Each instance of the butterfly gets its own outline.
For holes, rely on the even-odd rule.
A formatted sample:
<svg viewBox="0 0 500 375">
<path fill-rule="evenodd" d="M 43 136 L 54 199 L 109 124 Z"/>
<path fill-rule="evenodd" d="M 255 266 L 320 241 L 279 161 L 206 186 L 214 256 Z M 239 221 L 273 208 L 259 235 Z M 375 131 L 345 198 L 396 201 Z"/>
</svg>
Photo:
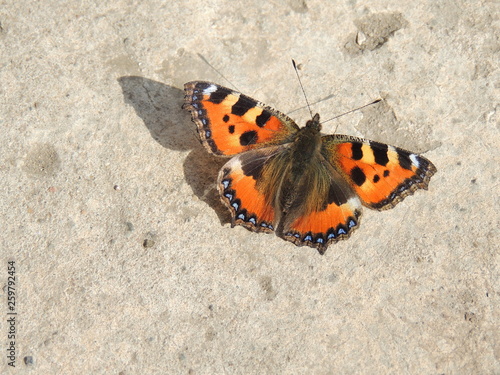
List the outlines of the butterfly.
<svg viewBox="0 0 500 375">
<path fill-rule="evenodd" d="M 329 245 L 339 240 L 348 238 L 359 225 L 363 206 L 378 210 L 390 209 L 420 188 L 427 189 L 431 177 L 436 171 L 435 166 L 423 156 L 389 145 L 347 135 L 322 135 L 320 117 L 317 113 L 301 128 L 288 116 L 256 100 L 218 84 L 201 81 L 185 83 L 185 95 L 183 108 L 191 113 L 192 121 L 196 124 L 201 142 L 209 153 L 231 159 L 219 171 L 217 184 L 221 199 L 231 212 L 232 226 L 239 225 L 256 232 L 273 232 L 278 236 L 299 246 L 305 245 L 317 249 L 322 255 Z"/>
</svg>

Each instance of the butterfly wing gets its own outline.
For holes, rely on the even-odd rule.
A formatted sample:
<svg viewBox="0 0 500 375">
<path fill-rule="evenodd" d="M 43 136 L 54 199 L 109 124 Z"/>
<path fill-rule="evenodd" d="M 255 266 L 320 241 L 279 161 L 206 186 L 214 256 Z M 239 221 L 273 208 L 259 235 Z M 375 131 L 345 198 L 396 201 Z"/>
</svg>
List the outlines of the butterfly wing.
<svg viewBox="0 0 500 375">
<path fill-rule="evenodd" d="M 315 248 L 323 255 L 329 245 L 340 240 L 349 238 L 353 231 L 358 227 L 362 210 L 362 204 L 343 176 L 325 159 L 321 157 L 313 163 L 304 172 L 299 182 L 293 187 L 294 191 L 292 200 L 286 205 L 281 215 L 276 232 L 278 236 L 299 246 L 306 245 Z"/>
<path fill-rule="evenodd" d="M 284 143 L 293 134 L 299 129 L 295 122 L 285 115 L 249 97 L 230 89 L 209 82 L 193 81 L 185 84 L 185 102 L 183 107 L 191 112 L 192 120 L 197 126 L 201 141 L 208 151 L 216 155 L 225 156 L 231 156 L 243 152 L 262 147 Z"/>
<path fill-rule="evenodd" d="M 427 189 L 431 177 L 437 171 L 434 165 L 427 159 L 419 155 L 403 149 L 376 142 L 354 137 L 342 135 L 331 135 L 322 137 L 322 151 L 325 156 L 343 175 L 354 189 L 364 205 L 372 209 L 383 210 L 391 208 L 418 189 Z"/>
<path fill-rule="evenodd" d="M 246 152 L 233 157 L 224 165 L 219 173 L 218 182 L 218 187 L 222 202 L 230 209 L 232 217 L 232 226 L 241 225 L 252 231 L 273 232 L 276 218 L 275 209 L 272 202 L 273 196 L 277 191 L 278 181 L 272 181 L 274 177 L 265 171 L 271 160 L 289 146 L 284 145 L 280 146 L 272 146 Z M 271 193 L 269 187 L 274 186 L 277 187 Z"/>
</svg>

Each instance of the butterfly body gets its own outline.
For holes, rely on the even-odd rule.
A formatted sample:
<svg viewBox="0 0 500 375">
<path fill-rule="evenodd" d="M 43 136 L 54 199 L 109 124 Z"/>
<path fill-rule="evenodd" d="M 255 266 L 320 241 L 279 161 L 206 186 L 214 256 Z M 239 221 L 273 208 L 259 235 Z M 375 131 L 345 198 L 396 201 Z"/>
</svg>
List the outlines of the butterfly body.
<svg viewBox="0 0 500 375">
<path fill-rule="evenodd" d="M 432 163 L 421 156 L 396 147 L 344 135 L 322 135 L 318 113 L 301 129 L 287 116 L 249 97 L 224 87 L 208 82 L 196 81 L 185 84 L 185 108 L 191 112 L 192 118 L 197 125 L 201 142 L 210 153 L 231 158 L 221 169 L 218 179 L 218 187 L 221 199 L 232 213 L 232 226 L 241 225 L 255 232 L 275 232 L 278 236 L 299 246 L 306 245 L 316 248 L 323 254 L 329 244 L 349 237 L 354 229 L 358 227 L 362 205 L 379 210 L 390 208 L 419 188 L 426 189 L 430 178 L 436 170 Z"/>
</svg>

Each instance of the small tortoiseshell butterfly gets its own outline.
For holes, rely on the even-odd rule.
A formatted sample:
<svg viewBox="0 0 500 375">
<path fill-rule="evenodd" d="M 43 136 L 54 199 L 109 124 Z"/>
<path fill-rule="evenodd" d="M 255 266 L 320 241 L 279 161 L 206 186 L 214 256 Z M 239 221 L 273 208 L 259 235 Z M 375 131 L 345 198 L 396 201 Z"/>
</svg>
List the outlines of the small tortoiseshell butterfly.
<svg viewBox="0 0 500 375">
<path fill-rule="evenodd" d="M 236 91 L 208 82 L 196 81 L 185 83 L 185 103 L 183 107 L 191 112 L 192 120 L 197 126 L 201 142 L 210 153 L 225 157 L 232 157 L 222 168 L 218 177 L 218 187 L 223 203 L 231 210 L 232 226 L 241 225 L 255 232 L 275 232 L 278 236 L 299 246 L 305 245 L 316 248 L 322 255 L 331 243 L 348 238 L 359 224 L 362 205 L 378 210 L 390 209 L 419 188 L 427 189 L 430 178 L 436 171 L 435 166 L 424 157 L 396 147 L 346 135 L 322 135 L 318 113 L 301 129 L 295 122 L 284 114 Z"/>
</svg>

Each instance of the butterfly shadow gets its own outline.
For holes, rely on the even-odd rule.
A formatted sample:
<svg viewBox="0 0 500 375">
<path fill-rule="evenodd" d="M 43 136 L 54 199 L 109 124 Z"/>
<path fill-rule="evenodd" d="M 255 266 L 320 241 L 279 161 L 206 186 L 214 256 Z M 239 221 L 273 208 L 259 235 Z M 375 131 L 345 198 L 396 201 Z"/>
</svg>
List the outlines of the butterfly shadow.
<svg viewBox="0 0 500 375">
<path fill-rule="evenodd" d="M 197 197 L 209 205 L 217 214 L 221 224 L 229 223 L 231 219 L 229 212 L 222 203 L 216 188 L 217 173 L 228 160 L 210 155 L 200 143 L 196 130 L 196 126 L 191 122 L 189 113 L 181 109 L 183 103 L 184 93 L 181 89 L 139 76 L 125 76 L 118 78 L 118 82 L 121 86 L 125 102 L 133 107 L 137 115 L 142 119 L 152 138 L 162 146 L 168 149 L 180 151 L 191 150 L 184 162 L 184 172 L 186 181 L 190 186 Z"/>
</svg>

